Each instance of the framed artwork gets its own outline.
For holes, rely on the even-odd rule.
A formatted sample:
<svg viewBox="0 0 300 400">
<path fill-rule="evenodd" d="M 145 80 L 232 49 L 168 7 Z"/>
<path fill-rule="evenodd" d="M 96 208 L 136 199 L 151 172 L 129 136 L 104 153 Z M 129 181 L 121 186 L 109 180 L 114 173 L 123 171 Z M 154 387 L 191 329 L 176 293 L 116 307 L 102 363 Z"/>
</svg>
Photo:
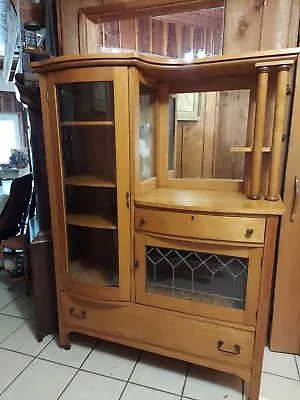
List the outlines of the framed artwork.
<svg viewBox="0 0 300 400">
<path fill-rule="evenodd" d="M 177 112 L 177 120 L 184 121 L 197 121 L 204 118 L 204 111 L 205 93 L 178 93 Z"/>
</svg>

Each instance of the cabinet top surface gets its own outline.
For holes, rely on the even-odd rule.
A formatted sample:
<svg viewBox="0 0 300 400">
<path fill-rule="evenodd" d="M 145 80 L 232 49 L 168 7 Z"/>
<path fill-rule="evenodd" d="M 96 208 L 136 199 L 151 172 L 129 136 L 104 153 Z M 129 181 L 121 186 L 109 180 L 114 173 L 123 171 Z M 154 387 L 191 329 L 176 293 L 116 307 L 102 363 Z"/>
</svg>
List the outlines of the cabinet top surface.
<svg viewBox="0 0 300 400">
<path fill-rule="evenodd" d="M 38 72 L 43 73 L 63 69 L 87 67 L 116 66 L 134 66 L 150 74 L 155 77 L 168 81 L 176 80 L 180 77 L 187 77 L 191 79 L 206 77 L 246 75 L 252 75 L 256 73 L 256 64 L 263 63 L 271 66 L 275 66 L 282 62 L 286 61 L 290 64 L 294 62 L 300 52 L 300 48 L 288 48 L 288 49 L 253 52 L 216 56 L 205 57 L 200 59 L 195 59 L 191 62 L 187 62 L 182 59 L 171 58 L 162 56 L 132 52 L 121 53 L 117 54 L 113 53 L 84 54 L 57 57 L 51 58 L 41 62 L 35 62 L 30 65 Z"/>
<path fill-rule="evenodd" d="M 249 200 L 242 192 L 223 192 L 217 191 L 195 190 L 164 188 L 157 188 L 151 192 L 136 199 L 134 203 L 138 206 L 153 207 L 178 210 L 190 211 L 209 212 L 227 214 L 267 215 L 283 215 L 285 212 L 285 207 L 282 200 L 274 201 L 268 201 L 263 199 L 259 200 Z"/>
</svg>

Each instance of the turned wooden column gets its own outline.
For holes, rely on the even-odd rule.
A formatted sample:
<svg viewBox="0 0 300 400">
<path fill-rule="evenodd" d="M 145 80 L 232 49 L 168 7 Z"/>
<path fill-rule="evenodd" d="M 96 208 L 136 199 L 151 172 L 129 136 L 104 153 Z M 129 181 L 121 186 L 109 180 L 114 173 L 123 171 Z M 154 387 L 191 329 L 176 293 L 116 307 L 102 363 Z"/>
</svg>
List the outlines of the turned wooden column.
<svg viewBox="0 0 300 400">
<path fill-rule="evenodd" d="M 268 81 L 270 68 L 266 66 L 261 66 L 263 67 L 258 67 L 258 78 L 257 101 L 255 119 L 254 139 L 252 153 L 252 167 L 251 176 L 250 193 L 247 198 L 254 200 L 257 200 L 261 198 L 260 189 L 261 169 L 262 163 L 262 156 L 265 122 L 266 106 L 268 85 Z"/>
<path fill-rule="evenodd" d="M 277 84 L 276 97 L 274 119 L 273 135 L 271 153 L 271 160 L 269 180 L 269 184 L 268 193 L 266 199 L 271 201 L 275 201 L 279 200 L 279 176 L 281 157 L 281 152 L 282 136 L 284 124 L 286 96 L 286 92 L 288 77 L 288 73 L 291 66 L 288 64 L 277 66 L 278 75 L 277 76 Z"/>
</svg>

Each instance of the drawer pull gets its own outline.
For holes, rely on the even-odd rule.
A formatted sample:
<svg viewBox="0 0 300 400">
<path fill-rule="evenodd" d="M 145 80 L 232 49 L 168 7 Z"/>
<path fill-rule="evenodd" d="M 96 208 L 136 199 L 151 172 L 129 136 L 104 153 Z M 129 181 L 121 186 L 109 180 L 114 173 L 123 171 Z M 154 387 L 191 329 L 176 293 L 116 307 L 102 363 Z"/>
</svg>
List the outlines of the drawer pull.
<svg viewBox="0 0 300 400">
<path fill-rule="evenodd" d="M 248 238 L 252 236 L 254 232 L 255 231 L 251 228 L 248 228 L 246 232 L 246 237 L 248 237 Z"/>
<path fill-rule="evenodd" d="M 223 341 L 218 341 L 217 345 L 217 349 L 222 352 L 230 355 L 239 355 L 241 350 L 241 349 L 239 345 L 234 345 L 234 350 L 232 351 L 222 349 L 222 347 L 224 343 Z"/>
<path fill-rule="evenodd" d="M 147 222 L 147 218 L 141 218 L 140 223 L 142 225 L 143 225 Z"/>
<path fill-rule="evenodd" d="M 86 311 L 84 310 L 82 310 L 80 314 L 78 314 L 74 312 L 75 310 L 72 306 L 70 309 L 70 313 L 72 317 L 78 318 L 81 319 L 85 319 L 86 317 Z"/>
</svg>

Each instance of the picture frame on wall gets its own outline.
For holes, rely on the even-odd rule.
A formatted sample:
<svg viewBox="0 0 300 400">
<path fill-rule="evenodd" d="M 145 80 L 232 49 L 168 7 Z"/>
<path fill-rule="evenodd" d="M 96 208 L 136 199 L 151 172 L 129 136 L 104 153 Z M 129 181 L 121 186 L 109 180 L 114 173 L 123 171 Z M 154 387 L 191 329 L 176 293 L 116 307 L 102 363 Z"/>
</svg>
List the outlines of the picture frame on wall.
<svg viewBox="0 0 300 400">
<path fill-rule="evenodd" d="M 205 93 L 179 93 L 177 100 L 177 120 L 182 121 L 196 121 L 200 120 L 204 118 Z"/>
</svg>

